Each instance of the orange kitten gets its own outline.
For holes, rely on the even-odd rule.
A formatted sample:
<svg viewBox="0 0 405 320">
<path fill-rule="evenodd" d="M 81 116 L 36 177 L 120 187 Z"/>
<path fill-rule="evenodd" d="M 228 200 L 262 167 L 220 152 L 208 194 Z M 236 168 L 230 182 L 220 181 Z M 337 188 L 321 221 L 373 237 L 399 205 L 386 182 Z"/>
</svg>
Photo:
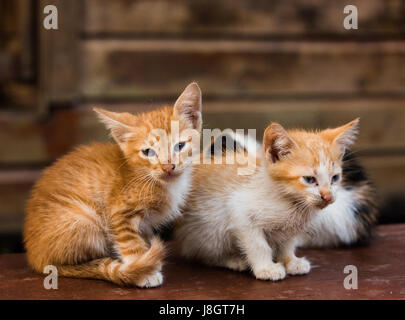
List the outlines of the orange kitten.
<svg viewBox="0 0 405 320">
<path fill-rule="evenodd" d="M 174 108 L 168 107 L 137 115 L 94 109 L 109 129 L 116 143 L 97 143 L 87 146 L 82 146 L 60 159 L 45 171 L 33 190 L 27 206 L 24 234 L 24 238 L 29 264 L 40 273 L 46 265 L 56 265 L 59 275 L 71 277 L 105 279 L 121 285 L 135 285 L 141 287 L 159 286 L 163 280 L 161 271 L 164 248 L 160 240 L 153 236 L 153 230 L 177 216 L 187 194 L 191 177 L 191 161 L 187 161 L 192 147 L 188 133 L 193 132 L 199 135 L 201 128 L 201 93 L 197 84 L 191 83 L 174 104 Z M 172 121 L 177 121 L 179 134 L 175 137 L 171 131 Z M 155 134 L 154 130 L 173 138 L 168 141 Z M 179 159 L 173 165 L 173 158 Z"/>
<path fill-rule="evenodd" d="M 182 219 L 175 227 L 175 237 L 182 254 L 189 258 L 197 258 L 208 264 L 221 266 L 240 271 L 250 268 L 257 279 L 268 280 L 281 280 L 288 274 L 304 274 L 310 272 L 310 263 L 304 258 L 295 257 L 295 249 L 298 238 L 316 216 L 322 215 L 322 210 L 334 202 L 342 193 L 341 177 L 342 173 L 342 158 L 347 147 L 353 143 L 357 131 L 358 119 L 343 126 L 318 132 L 298 130 L 287 131 L 279 124 L 273 123 L 265 131 L 263 141 L 263 158 L 258 160 L 258 165 L 252 175 L 238 175 L 238 165 L 198 165 L 193 172 L 193 185 L 184 209 Z"/>
</svg>

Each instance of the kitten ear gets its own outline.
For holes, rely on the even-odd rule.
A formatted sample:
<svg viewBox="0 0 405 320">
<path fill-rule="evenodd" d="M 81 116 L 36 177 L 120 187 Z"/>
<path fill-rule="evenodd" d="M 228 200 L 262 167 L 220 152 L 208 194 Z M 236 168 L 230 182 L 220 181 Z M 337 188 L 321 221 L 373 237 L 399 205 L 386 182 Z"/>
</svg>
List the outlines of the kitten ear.
<svg viewBox="0 0 405 320">
<path fill-rule="evenodd" d="M 321 132 L 322 136 L 326 139 L 340 147 L 343 154 L 347 148 L 354 144 L 357 135 L 359 131 L 359 118 L 358 118 L 342 126 L 335 128 L 331 129 L 327 129 Z"/>
<path fill-rule="evenodd" d="M 276 123 L 271 123 L 266 129 L 264 134 L 263 141 L 263 149 L 267 159 L 268 159 L 274 163 L 278 161 L 282 158 L 288 155 L 291 151 L 296 145 L 295 141 L 289 136 L 287 132 L 280 124 Z"/>
<path fill-rule="evenodd" d="M 202 106 L 201 91 L 197 83 L 193 82 L 188 85 L 183 92 L 176 101 L 174 105 L 174 112 L 179 118 L 183 119 L 188 123 L 191 128 L 201 131 L 202 121 L 202 117 L 201 112 Z"/>
<path fill-rule="evenodd" d="M 129 137 L 131 137 L 133 128 L 123 122 L 128 122 L 128 120 L 134 116 L 126 112 L 120 113 L 113 112 L 98 108 L 92 108 L 97 113 L 99 118 L 101 122 L 105 124 L 110 131 L 112 136 L 117 143 L 120 144 L 128 140 Z"/>
</svg>

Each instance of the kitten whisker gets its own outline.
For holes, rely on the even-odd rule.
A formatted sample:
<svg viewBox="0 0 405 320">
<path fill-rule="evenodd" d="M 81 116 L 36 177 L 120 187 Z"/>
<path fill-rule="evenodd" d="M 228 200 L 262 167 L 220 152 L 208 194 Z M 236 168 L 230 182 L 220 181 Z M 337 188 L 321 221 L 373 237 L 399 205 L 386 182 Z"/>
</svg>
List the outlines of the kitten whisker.
<svg viewBox="0 0 405 320">
<path fill-rule="evenodd" d="M 140 184 L 145 181 L 147 177 L 148 178 L 149 173 L 147 173 L 145 174 L 140 176 L 136 176 L 130 180 L 127 184 L 122 187 L 120 191 L 122 192 L 126 192 L 134 183 L 138 183 Z"/>
</svg>

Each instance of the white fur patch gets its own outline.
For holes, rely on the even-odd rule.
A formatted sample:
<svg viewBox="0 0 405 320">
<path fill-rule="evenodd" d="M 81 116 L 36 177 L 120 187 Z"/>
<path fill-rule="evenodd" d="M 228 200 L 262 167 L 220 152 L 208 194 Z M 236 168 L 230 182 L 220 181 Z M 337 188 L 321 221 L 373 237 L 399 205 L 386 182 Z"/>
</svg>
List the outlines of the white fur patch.
<svg viewBox="0 0 405 320">
<path fill-rule="evenodd" d="M 340 187 L 336 194 L 336 201 L 324 209 L 318 212 L 312 221 L 307 231 L 310 232 L 311 236 L 304 234 L 300 237 L 300 246 L 325 246 L 336 245 L 340 242 L 346 243 L 348 244 L 355 240 L 357 235 L 357 221 L 354 215 L 355 201 L 352 196 L 352 193 Z"/>
<path fill-rule="evenodd" d="M 162 210 L 162 212 L 154 212 L 152 211 L 148 212 L 144 219 L 141 221 L 139 226 L 142 232 L 150 232 L 150 228 L 157 228 L 164 224 L 169 222 L 173 220 L 181 215 L 181 208 L 184 204 L 190 188 L 192 167 L 186 167 L 184 170 L 176 180 L 172 182 L 167 184 L 168 201 L 166 205 Z"/>
<path fill-rule="evenodd" d="M 184 213 L 184 222 L 175 232 L 176 239 L 180 242 L 182 254 L 187 257 L 197 257 L 210 264 L 223 264 L 224 257 L 234 254 L 238 247 L 242 250 L 252 270 L 268 270 L 273 269 L 273 251 L 267 240 L 266 231 L 278 233 L 288 222 L 289 217 L 292 212 L 289 203 L 276 192 L 276 185 L 269 178 L 265 168 L 261 166 L 254 177 L 239 185 L 234 183 L 221 185 L 215 195 L 204 191 L 193 196 L 193 202 L 194 206 Z M 271 275 L 263 278 L 275 280 L 283 275 Z M 294 236 L 289 230 L 285 230 L 286 238 Z"/>
</svg>

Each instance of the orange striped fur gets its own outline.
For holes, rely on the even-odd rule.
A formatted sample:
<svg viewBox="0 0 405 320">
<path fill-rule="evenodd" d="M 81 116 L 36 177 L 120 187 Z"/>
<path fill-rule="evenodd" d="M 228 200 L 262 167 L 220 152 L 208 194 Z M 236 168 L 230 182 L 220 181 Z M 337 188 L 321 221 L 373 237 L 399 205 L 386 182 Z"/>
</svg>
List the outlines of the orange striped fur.
<svg viewBox="0 0 405 320">
<path fill-rule="evenodd" d="M 201 93 L 197 84 L 193 83 L 186 88 L 173 107 L 166 107 L 147 113 L 135 115 L 127 113 L 117 113 L 99 109 L 94 109 L 109 129 L 116 143 L 97 143 L 80 147 L 57 161 L 43 172 L 42 176 L 34 187 L 27 205 L 24 233 L 24 238 L 29 264 L 40 273 L 46 265 L 56 265 L 61 276 L 103 279 L 122 285 L 135 285 L 141 287 L 153 287 L 161 284 L 163 279 L 161 272 L 164 255 L 164 247 L 160 240 L 153 235 L 153 230 L 177 216 L 188 191 L 191 163 L 184 160 L 192 147 L 186 138 L 184 149 L 176 151 L 180 161 L 174 166 L 170 164 L 173 153 L 173 145 L 180 141 L 170 141 L 168 146 L 170 151 L 166 155 L 161 150 L 163 141 L 148 134 L 154 129 L 163 129 L 170 137 L 171 121 L 178 121 L 180 134 L 178 138 L 183 139 L 183 131 L 194 130 L 198 135 L 201 128 Z M 145 149 L 152 149 L 156 152 L 144 154 Z M 170 163 L 162 163 L 162 157 Z"/>
</svg>

